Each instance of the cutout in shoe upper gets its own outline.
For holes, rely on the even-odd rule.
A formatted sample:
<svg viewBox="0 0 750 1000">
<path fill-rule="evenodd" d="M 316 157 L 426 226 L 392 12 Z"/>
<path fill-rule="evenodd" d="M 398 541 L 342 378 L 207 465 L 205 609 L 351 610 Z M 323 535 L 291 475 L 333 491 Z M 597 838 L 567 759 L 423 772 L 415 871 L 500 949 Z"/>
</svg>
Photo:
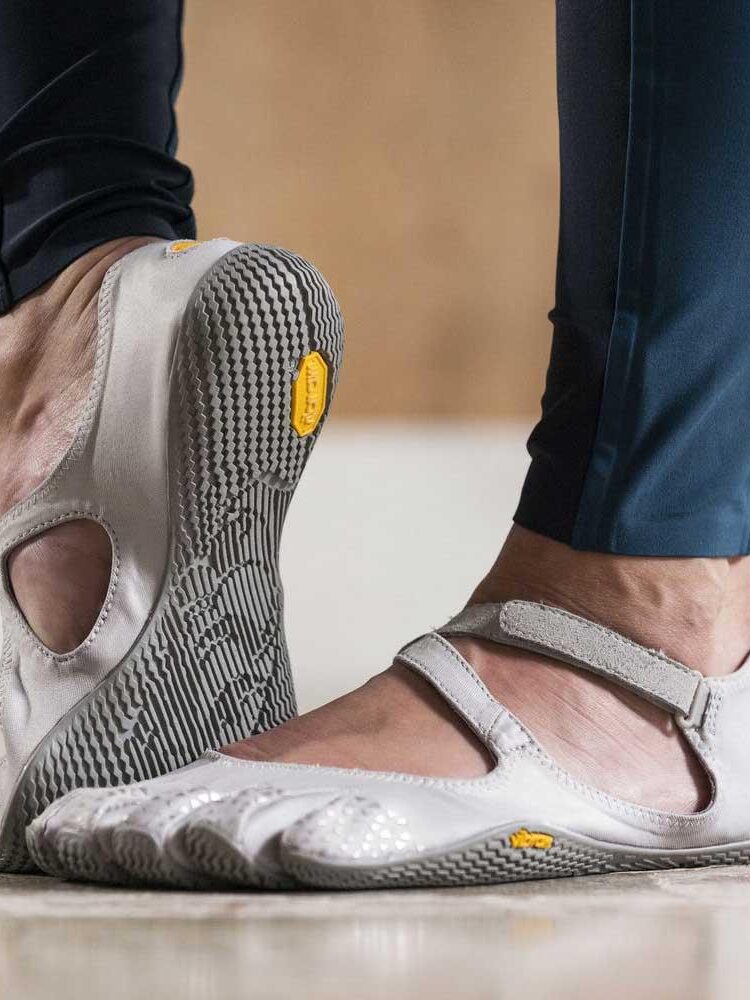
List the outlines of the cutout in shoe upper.
<svg viewBox="0 0 750 1000">
<path fill-rule="evenodd" d="M 88 519 L 78 519 L 62 523 L 22 542 L 11 551 L 7 559 L 7 572 L 15 601 L 29 628 L 48 649 L 57 654 L 71 653 L 87 639 L 99 618 L 109 590 L 113 560 L 112 544 L 109 534 L 100 523 Z"/>
</svg>

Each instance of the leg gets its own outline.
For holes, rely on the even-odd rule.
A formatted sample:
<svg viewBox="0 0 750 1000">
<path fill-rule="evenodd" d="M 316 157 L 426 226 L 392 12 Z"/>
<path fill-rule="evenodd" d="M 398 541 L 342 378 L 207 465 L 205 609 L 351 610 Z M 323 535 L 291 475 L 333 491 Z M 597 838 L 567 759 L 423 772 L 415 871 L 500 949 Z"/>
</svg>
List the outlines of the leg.
<svg viewBox="0 0 750 1000">
<path fill-rule="evenodd" d="M 648 556 L 733 557 L 748 554 L 750 452 L 742 446 L 750 406 L 741 376 L 750 361 L 747 332 L 750 298 L 744 293 L 750 261 L 750 245 L 743 222 L 750 211 L 750 189 L 742 164 L 750 139 L 750 105 L 746 99 L 750 16 L 739 4 L 653 4 L 646 0 L 590 5 L 567 1 L 560 4 L 561 54 L 562 216 L 555 339 L 542 420 L 531 438 L 532 466 L 517 514 L 517 523 L 579 549 Z M 621 71 L 585 76 L 574 41 L 597 38 L 596 19 L 616 33 L 629 6 L 632 16 L 632 54 L 627 147 L 620 114 L 596 93 L 623 94 Z M 598 136 L 586 126 L 592 113 L 599 123 Z"/>
<path fill-rule="evenodd" d="M 0 321 L 0 459 L 6 472 L 0 491 L 0 514 L 31 492 L 49 474 L 72 440 L 88 390 L 95 346 L 97 296 L 105 271 L 120 257 L 152 237 L 172 239 L 194 236 L 194 220 L 190 207 L 193 186 L 190 171 L 174 159 L 176 132 L 173 105 L 181 71 L 180 0 L 129 3 L 78 16 L 62 5 L 34 0 L 27 4 L 0 3 L 1 68 L 0 73 L 0 184 L 2 212 L 0 259 Z M 60 653 L 74 648 L 88 635 L 104 601 L 110 574 L 110 543 L 97 524 L 83 521 L 64 524 L 14 550 L 8 568 L 18 603 L 41 640 Z"/>
<path fill-rule="evenodd" d="M 332 401 L 342 349 L 342 322 L 330 288 L 312 265 L 286 250 L 222 240 L 192 241 L 191 173 L 175 160 L 174 96 L 180 72 L 180 1 L 144 1 L 72 13 L 44 1 L 22 5 L 0 2 L 0 43 L 10 75 L 0 98 L 0 170 L 3 216 L 0 270 L 0 454 L 6 471 L 0 491 L 0 587 L 3 640 L 0 715 L 5 753 L 0 781 L 0 871 L 28 867 L 24 827 L 48 802 L 73 788 L 139 782 L 192 762 L 206 749 L 287 720 L 296 711 L 285 639 L 278 553 L 285 513 Z"/>
<path fill-rule="evenodd" d="M 117 238 L 150 235 L 166 239 L 193 238 L 196 228 L 190 204 L 194 187 L 190 170 L 175 159 L 177 133 L 173 106 L 181 76 L 181 0 L 163 0 L 157 4 L 137 0 L 120 7 L 111 4 L 82 14 L 45 0 L 35 0 L 23 5 L 5 2 L 0 5 L 0 35 L 3 57 L 0 72 L 0 175 L 3 210 L 0 313 L 46 283 L 85 252 Z"/>
<path fill-rule="evenodd" d="M 557 5 L 562 195 L 555 333 L 542 420 L 530 440 L 532 463 L 513 530 L 493 568 L 471 599 L 476 603 L 522 598 L 554 604 L 602 622 L 707 674 L 729 673 L 741 663 L 750 648 L 750 561 L 746 560 L 748 451 L 740 429 L 747 421 L 748 405 L 742 382 L 750 301 L 744 293 L 750 244 L 733 215 L 750 197 L 736 149 L 746 138 L 750 106 L 738 88 L 749 74 L 750 17 L 731 3 L 722 19 L 708 3 L 692 3 L 676 39 L 668 5 L 622 0 L 602 5 L 565 0 Z M 706 779 L 665 714 L 602 683 L 538 657 L 459 638 L 455 642 L 491 689 L 569 771 L 614 794 L 662 808 L 696 808 L 707 796 Z M 356 763 L 426 773 L 475 773 L 482 765 L 476 746 L 456 732 L 451 742 L 434 719 L 434 738 L 411 739 L 411 723 L 427 711 L 422 694 L 397 666 L 348 699 L 230 751 L 237 754 L 340 764 Z M 731 147 L 702 124 L 730 116 L 735 123 Z M 375 712 L 381 702 L 399 705 L 398 712 Z"/>
<path fill-rule="evenodd" d="M 531 439 L 532 466 L 511 535 L 469 604 L 494 604 L 484 630 L 476 624 L 486 608 L 412 645 L 395 665 L 352 694 L 275 730 L 230 746 L 194 772 L 159 781 L 152 803 L 126 817 L 108 858 L 137 875 L 173 880 L 206 871 L 250 886 L 291 875 L 316 885 L 455 884 L 463 864 L 470 880 L 481 882 L 496 853 L 495 878 L 571 872 L 568 849 L 587 865 L 592 847 L 602 847 L 607 869 L 619 844 L 630 868 L 644 863 L 626 850 L 662 847 L 670 855 L 646 858 L 654 866 L 712 863 L 681 848 L 707 848 L 713 861 L 750 856 L 750 817 L 744 805 L 748 756 L 743 735 L 750 696 L 750 664 L 731 678 L 750 650 L 750 564 L 748 552 L 746 394 L 748 296 L 745 291 L 750 241 L 737 219 L 748 215 L 750 192 L 743 167 L 749 153 L 750 17 L 736 0 L 695 0 L 675 11 L 671 2 L 559 0 L 562 185 L 561 239 L 555 338 L 542 421 Z M 509 644 L 504 602 L 520 600 L 535 622 Z M 222 800 L 192 817 L 191 782 L 206 780 Z M 482 776 L 497 762 L 484 781 L 412 782 L 408 776 Z M 61 805 L 58 829 L 84 805 L 73 798 Z M 537 862 L 563 840 L 560 869 Z M 270 762 L 330 765 L 344 771 L 277 767 Z M 545 834 L 546 817 L 558 807 L 559 829 Z M 591 840 L 577 845 L 564 842 L 572 827 Z M 595 801 L 596 819 L 576 827 Z M 47 833 L 41 822 L 32 834 L 43 845 Z M 678 704 L 672 695 L 687 683 L 689 690 Z M 96 830 L 98 802 L 86 814 Z"/>
</svg>

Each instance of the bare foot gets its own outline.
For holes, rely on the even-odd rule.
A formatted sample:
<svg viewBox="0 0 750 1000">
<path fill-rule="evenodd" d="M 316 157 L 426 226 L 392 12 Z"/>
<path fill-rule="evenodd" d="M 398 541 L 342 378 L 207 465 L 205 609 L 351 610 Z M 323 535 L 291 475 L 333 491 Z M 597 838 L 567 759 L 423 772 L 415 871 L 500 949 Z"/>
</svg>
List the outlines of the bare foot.
<svg viewBox="0 0 750 1000">
<path fill-rule="evenodd" d="M 648 646 L 658 648 L 707 675 L 729 674 L 741 663 L 750 648 L 750 559 L 645 559 L 580 552 L 515 526 L 495 564 L 472 598 L 472 603 L 522 598 L 557 605 L 611 627 Z M 454 640 L 495 696 L 522 720 L 545 749 L 573 775 L 613 795 L 659 809 L 690 813 L 704 807 L 710 795 L 709 782 L 670 716 L 633 694 L 544 657 L 470 639 Z M 492 765 L 482 747 L 425 682 L 397 664 L 356 691 L 275 730 L 227 748 L 226 752 L 242 758 L 464 777 L 482 774 Z"/>
<path fill-rule="evenodd" d="M 0 489 L 0 515 L 33 491 L 52 471 L 73 440 L 89 388 L 96 346 L 98 292 L 105 272 L 116 260 L 152 238 L 120 238 L 91 250 L 0 319 L 0 467 L 4 468 Z M 67 652 L 79 645 L 92 629 L 105 598 L 111 570 L 111 545 L 105 530 L 93 521 L 77 520 L 60 525 L 19 545 L 8 558 L 9 577 L 17 603 L 34 632 L 52 651 Z"/>
</svg>

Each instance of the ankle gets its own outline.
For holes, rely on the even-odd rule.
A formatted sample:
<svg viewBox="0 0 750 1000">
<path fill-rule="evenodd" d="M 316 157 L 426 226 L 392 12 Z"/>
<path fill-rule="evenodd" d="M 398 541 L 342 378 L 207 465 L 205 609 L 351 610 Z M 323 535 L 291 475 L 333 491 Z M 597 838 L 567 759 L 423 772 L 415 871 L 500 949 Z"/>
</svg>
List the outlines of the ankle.
<svg viewBox="0 0 750 1000">
<path fill-rule="evenodd" d="M 52 472 L 74 438 L 88 393 L 96 349 L 98 292 L 107 269 L 121 257 L 152 238 L 121 238 L 94 248 L 0 319 L 0 464 L 6 473 L 0 483 L 0 515 L 32 492 Z M 93 520 L 75 520 L 55 527 L 18 545 L 7 557 L 8 575 L 17 605 L 33 632 L 47 647 L 60 654 L 72 651 L 87 637 L 99 615 L 107 593 L 111 569 L 111 543 L 105 530 Z"/>
<path fill-rule="evenodd" d="M 36 292 L 26 298 L 0 319 L 0 462 L 6 473 L 0 486 L 0 515 L 29 493 L 44 480 L 72 440 L 87 393 L 95 355 L 98 292 L 106 270 L 120 257 L 152 239 L 146 236 L 114 240 L 89 251 Z"/>
<path fill-rule="evenodd" d="M 561 543 L 536 534 L 516 525 L 511 531 L 495 564 L 471 597 L 471 603 L 517 599 L 534 600 L 556 605 L 612 628 L 649 647 L 659 649 L 707 675 L 722 675 L 734 671 L 750 650 L 750 556 L 725 559 L 635 557 L 577 551 Z"/>
</svg>

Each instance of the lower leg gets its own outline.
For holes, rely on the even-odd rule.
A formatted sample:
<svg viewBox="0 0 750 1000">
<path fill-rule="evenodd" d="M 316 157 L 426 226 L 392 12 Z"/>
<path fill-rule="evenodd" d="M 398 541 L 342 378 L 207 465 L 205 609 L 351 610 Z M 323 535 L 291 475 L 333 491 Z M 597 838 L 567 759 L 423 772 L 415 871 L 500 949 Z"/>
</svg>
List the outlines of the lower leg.
<svg viewBox="0 0 750 1000">
<path fill-rule="evenodd" d="M 578 516 L 587 473 L 613 455 L 640 456 L 618 484 L 617 502 L 637 501 L 637 526 L 662 544 L 643 548 L 644 537 L 625 539 L 619 551 L 667 552 L 677 529 L 681 556 L 687 544 L 722 551 L 711 532 L 721 521 L 721 504 L 714 504 L 706 481 L 719 481 L 710 440 L 695 439 L 701 462 L 690 462 L 684 440 L 717 427 L 702 393 L 678 386 L 679 358 L 647 364 L 653 350 L 666 347 L 683 354 L 680 328 L 652 329 L 644 316 L 644 337 L 631 343 L 631 369 L 642 377 L 626 398 L 636 418 L 646 399 L 665 406 L 646 426 L 622 425 L 622 439 L 592 462 L 616 310 L 629 129 L 635 158 L 652 148 L 639 140 L 654 122 L 631 119 L 631 22 L 639 28 L 634 66 L 655 55 L 643 36 L 656 16 L 647 0 L 620 0 L 593 6 L 583 0 L 558 2 L 562 201 L 555 335 L 542 421 L 531 439 L 532 465 L 517 518 L 522 527 L 514 528 L 495 565 L 472 597 L 474 602 L 523 598 L 545 601 L 589 617 L 710 675 L 732 672 L 750 649 L 750 560 L 743 558 L 645 558 L 580 551 L 574 533 L 586 535 L 587 518 Z M 692 811 L 708 798 L 708 783 L 667 714 L 639 699 L 540 656 L 467 640 L 455 641 L 494 694 L 526 723 L 542 745 L 573 774 L 615 794 L 652 806 Z M 469 733 L 439 718 L 426 687 L 395 666 L 349 697 L 274 732 L 231 749 L 238 755 L 442 774 L 479 774 L 487 763 Z M 725 100 L 726 66 L 738 64 L 717 45 L 709 47 L 703 29 L 715 31 L 723 45 L 743 45 L 739 8 L 726 6 L 726 24 L 711 15 L 710 4 L 689 4 L 690 28 L 679 46 L 667 26 L 661 35 L 660 73 L 670 85 L 655 93 L 676 104 L 662 114 L 661 126 L 675 125 L 674 133 L 664 137 L 662 153 L 677 164 L 696 161 L 711 172 L 721 165 L 721 148 L 702 127 L 684 129 L 684 119 L 708 100 L 723 115 L 741 99 Z M 673 206 L 642 229 L 656 246 L 675 237 L 669 260 L 653 262 L 667 296 L 681 297 L 663 310 L 641 262 L 628 261 L 627 279 L 644 282 L 641 297 L 625 303 L 631 316 L 654 301 L 654 320 L 690 314 L 707 282 L 704 255 L 684 247 L 684 217 L 696 220 L 695 233 L 714 231 L 716 215 L 700 211 L 722 186 L 704 184 L 701 168 L 689 171 L 702 190 L 687 190 L 654 170 L 651 181 L 661 185 L 655 206 Z M 688 328 L 690 360 L 716 374 L 742 356 L 746 339 L 732 313 L 720 317 L 728 333 L 742 332 L 742 339 L 719 360 L 700 306 Z M 744 287 L 735 269 L 747 267 L 742 254 L 710 262 L 717 293 L 703 296 L 709 304 L 733 301 L 732 289 Z M 731 499 L 748 476 L 741 460 L 735 468 L 724 462 L 720 490 Z M 644 213 L 652 202 L 631 192 L 631 207 Z M 733 396 L 725 388 L 743 383 L 725 377 L 722 402 Z M 739 405 L 726 419 L 727 429 L 743 414 Z M 741 519 L 743 504 L 740 497 L 730 507 Z M 604 534 L 616 538 L 618 533 L 605 519 Z M 743 242 L 737 225 L 725 229 Z M 736 427 L 730 432 L 737 443 L 744 438 Z M 646 436 L 636 449 L 636 433 Z"/>
<path fill-rule="evenodd" d="M 0 318 L 0 463 L 5 472 L 0 488 L 0 515 L 32 492 L 52 471 L 74 439 L 89 390 L 96 346 L 98 292 L 106 270 L 122 256 L 149 240 L 142 237 L 129 237 L 105 243 L 79 258 L 58 276 Z M 79 644 L 89 634 L 107 594 L 111 563 L 111 546 L 107 534 L 96 522 L 80 520 L 58 526 L 17 546 L 7 563 L 15 598 L 34 632 L 52 650 L 65 653 Z"/>
<path fill-rule="evenodd" d="M 194 236 L 195 225 L 190 206 L 193 184 L 189 169 L 175 159 L 176 131 L 174 104 L 181 70 L 180 0 L 155 4 L 145 0 L 72 12 L 49 0 L 29 4 L 0 4 L 0 51 L 3 70 L 0 92 L 0 173 L 3 195 L 3 215 L 0 230 L 0 460 L 4 472 L 0 488 L 0 514 L 31 492 L 51 472 L 73 439 L 88 390 L 95 351 L 98 291 L 105 271 L 121 256 L 150 238 L 176 239 Z M 95 522 L 77 521 L 56 528 L 18 547 L 9 558 L 10 579 L 18 603 L 35 633 L 54 651 L 70 651 L 87 635 L 98 614 L 108 587 L 111 557 L 109 538 Z"/>
<path fill-rule="evenodd" d="M 472 596 L 471 603 L 524 599 L 558 606 L 605 625 L 650 648 L 658 648 L 708 677 L 730 674 L 744 661 L 750 648 L 750 557 L 716 558 L 662 558 L 621 556 L 604 553 L 579 551 L 515 525 L 495 563 Z"/>
</svg>

